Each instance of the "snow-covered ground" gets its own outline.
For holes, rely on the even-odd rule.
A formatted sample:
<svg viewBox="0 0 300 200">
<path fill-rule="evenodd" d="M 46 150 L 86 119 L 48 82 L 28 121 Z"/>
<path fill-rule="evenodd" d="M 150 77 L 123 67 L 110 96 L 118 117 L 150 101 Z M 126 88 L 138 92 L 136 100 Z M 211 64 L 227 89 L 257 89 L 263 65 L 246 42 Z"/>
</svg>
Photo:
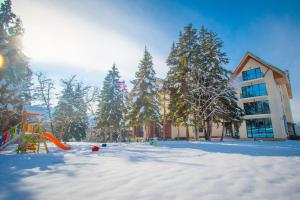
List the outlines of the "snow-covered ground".
<svg viewBox="0 0 300 200">
<path fill-rule="evenodd" d="M 73 148 L 69 151 L 62 151 L 53 146 L 50 147 L 51 152 L 47 154 L 38 154 L 17 155 L 11 151 L 16 147 L 10 146 L 6 152 L 1 152 L 0 159 L 0 199 L 57 199 L 61 200 L 76 199 L 107 199 L 111 200 L 120 199 L 212 199 L 256 199 L 300 199 L 300 142 L 296 141 L 280 142 L 226 142 L 222 143 L 214 142 L 183 142 L 159 142 L 158 147 L 153 147 L 146 143 L 134 144 L 111 144 L 97 152 L 91 152 L 92 143 L 71 143 Z"/>
</svg>

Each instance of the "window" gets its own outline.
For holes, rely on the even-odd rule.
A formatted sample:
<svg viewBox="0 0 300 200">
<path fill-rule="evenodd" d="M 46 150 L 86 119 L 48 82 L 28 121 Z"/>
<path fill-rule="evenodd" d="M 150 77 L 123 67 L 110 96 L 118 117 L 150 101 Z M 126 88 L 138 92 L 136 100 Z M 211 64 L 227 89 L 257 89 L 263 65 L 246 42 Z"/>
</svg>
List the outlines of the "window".
<svg viewBox="0 0 300 200">
<path fill-rule="evenodd" d="M 254 68 L 256 69 L 252 69 L 245 71 L 242 72 L 243 80 L 246 81 L 254 79 L 260 78 L 262 77 L 262 73 L 260 68 Z"/>
<path fill-rule="evenodd" d="M 244 108 L 246 116 L 247 115 L 264 114 L 268 114 L 270 113 L 269 102 L 268 100 L 262 100 L 264 101 L 260 101 L 254 102 L 244 103 Z"/>
<path fill-rule="evenodd" d="M 246 120 L 247 132 L 248 138 L 273 138 L 273 132 L 272 123 L 270 118 L 261 118 L 259 119 L 250 119 Z"/>
<path fill-rule="evenodd" d="M 137 137 L 143 137 L 144 135 L 143 126 L 138 126 L 137 129 Z"/>
<path fill-rule="evenodd" d="M 241 98 L 246 98 L 250 97 L 263 96 L 267 95 L 266 84 L 264 83 L 260 83 L 262 84 L 256 84 L 248 86 L 246 86 L 242 87 L 242 91 Z"/>
<path fill-rule="evenodd" d="M 290 135 L 296 135 L 295 126 L 295 124 L 293 123 L 287 122 L 287 127 L 289 136 Z"/>
</svg>

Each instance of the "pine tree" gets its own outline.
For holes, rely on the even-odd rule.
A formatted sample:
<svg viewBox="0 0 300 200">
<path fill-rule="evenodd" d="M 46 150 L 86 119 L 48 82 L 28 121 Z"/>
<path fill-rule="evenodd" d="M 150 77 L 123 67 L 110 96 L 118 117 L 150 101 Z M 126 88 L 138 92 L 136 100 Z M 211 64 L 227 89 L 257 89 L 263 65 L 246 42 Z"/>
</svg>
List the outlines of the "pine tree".
<svg viewBox="0 0 300 200">
<path fill-rule="evenodd" d="M 77 141 L 79 141 L 83 140 L 86 136 L 86 131 L 88 127 L 87 105 L 84 98 L 87 93 L 88 87 L 84 87 L 82 83 L 76 83 L 74 87 L 74 98 L 72 102 L 73 112 L 72 121 L 70 125 L 67 134 L 65 135 L 70 137 L 68 138 L 73 138 Z"/>
<path fill-rule="evenodd" d="M 73 140 L 80 141 L 84 139 L 86 135 L 86 131 L 88 127 L 87 104 L 85 100 L 85 96 L 87 93 L 89 87 L 85 87 L 82 83 L 78 83 L 75 79 L 75 75 L 70 78 L 62 81 L 63 86 L 63 90 L 61 95 L 59 98 L 58 105 L 56 106 L 56 110 L 54 114 L 54 128 L 55 132 L 59 138 L 65 141 Z"/>
<path fill-rule="evenodd" d="M 120 82 L 120 87 L 122 99 L 122 104 L 121 108 L 122 112 L 122 117 L 120 125 L 120 133 L 119 138 L 120 136 L 121 141 L 125 141 L 130 139 L 130 135 L 129 135 L 127 119 L 128 107 L 129 102 L 128 95 L 127 85 L 126 85 L 125 81 L 121 81 L 123 82 Z"/>
<path fill-rule="evenodd" d="M 197 40 L 196 29 L 193 28 L 192 25 L 189 25 L 184 28 L 184 32 L 179 34 L 179 41 L 176 46 L 173 42 L 170 54 L 167 60 L 167 64 L 170 68 L 166 80 L 166 87 L 169 91 L 170 98 L 169 111 L 169 117 L 176 126 L 182 125 L 186 127 L 186 138 L 189 139 L 189 127 L 191 124 L 191 120 L 192 110 L 189 102 L 186 101 L 190 88 L 189 77 L 189 73 L 190 69 L 194 63 L 195 53 L 196 48 L 197 50 Z"/>
<path fill-rule="evenodd" d="M 11 6 L 11 0 L 5 0 L 0 6 L 0 53 L 4 56 L 5 60 L 5 64 L 0 70 L 0 132 L 7 130 L 10 126 L 15 125 L 20 119 L 22 109 L 24 104 L 30 104 L 31 96 L 30 90 L 31 84 L 31 79 L 32 73 L 29 67 L 28 58 L 23 54 L 22 49 L 21 38 L 24 32 L 20 18 L 15 15 L 12 11 Z"/>
<path fill-rule="evenodd" d="M 123 119 L 123 100 L 122 93 L 120 87 L 120 78 L 119 73 L 117 68 L 114 63 L 112 68 L 109 72 L 104 81 L 102 90 L 101 90 L 97 113 L 96 114 L 97 124 L 98 128 L 104 129 L 105 133 L 108 133 L 110 141 L 112 141 L 112 135 L 114 132 L 117 133 L 119 132 L 121 127 L 121 123 Z M 106 135 L 105 138 L 106 141 Z"/>
<path fill-rule="evenodd" d="M 146 126 L 146 138 L 152 137 L 150 135 L 150 126 L 153 124 L 157 125 L 160 120 L 159 101 L 157 80 L 153 66 L 152 57 L 145 47 L 143 59 L 140 62 L 138 70 L 135 75 L 135 78 L 132 82 L 133 88 L 131 92 L 129 101 L 130 101 L 128 116 L 129 120 L 131 126 Z"/>
<path fill-rule="evenodd" d="M 184 27 L 184 32 L 179 34 L 179 43 L 173 45 L 167 63 L 170 68 L 165 83 L 170 95 L 169 116 L 173 123 L 178 126 L 183 125 L 187 127 L 192 124 L 195 127 L 196 139 L 198 138 L 198 128 L 204 127 L 205 138 L 209 141 L 212 133 L 212 123 L 224 123 L 224 121 L 230 121 L 238 124 L 241 119 L 241 110 L 238 105 L 234 89 L 230 85 L 229 76 L 230 72 L 223 67 L 228 63 L 228 59 L 226 55 L 222 50 L 223 43 L 217 36 L 217 34 L 202 27 L 199 32 L 190 25 Z M 188 128 L 187 130 L 187 139 L 188 137 Z"/>
<path fill-rule="evenodd" d="M 241 110 L 237 104 L 234 88 L 230 87 L 229 76 L 229 71 L 225 69 L 223 65 L 228 63 L 228 59 L 226 55 L 222 50 L 223 44 L 221 40 L 217 36 L 217 34 L 202 27 L 199 32 L 198 39 L 199 48 L 196 49 L 196 56 L 195 58 L 189 74 L 189 79 L 191 86 L 191 90 L 189 90 L 189 96 L 187 99 L 190 103 L 197 117 L 202 120 L 205 127 L 204 131 L 206 140 L 210 140 L 212 132 L 212 122 L 218 123 L 225 120 L 231 120 L 240 121 Z"/>
<path fill-rule="evenodd" d="M 68 130 L 70 125 L 72 121 L 72 118 L 74 115 L 72 103 L 74 95 L 74 91 L 73 90 L 74 86 L 74 82 L 75 76 L 73 76 L 70 78 L 65 80 L 61 80 L 63 87 L 63 89 L 59 98 L 58 103 L 55 109 L 53 123 L 54 121 L 54 132 L 58 138 L 62 139 L 66 142 L 70 137 L 68 134 Z"/>
</svg>

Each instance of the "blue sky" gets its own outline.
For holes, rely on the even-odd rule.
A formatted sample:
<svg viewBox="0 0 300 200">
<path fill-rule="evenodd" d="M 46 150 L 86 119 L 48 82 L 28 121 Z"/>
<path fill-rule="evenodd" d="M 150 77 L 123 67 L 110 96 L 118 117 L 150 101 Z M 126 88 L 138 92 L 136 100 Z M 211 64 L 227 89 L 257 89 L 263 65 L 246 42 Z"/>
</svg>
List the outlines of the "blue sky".
<svg viewBox="0 0 300 200">
<path fill-rule="evenodd" d="M 233 70 L 246 52 L 250 51 L 272 64 L 282 69 L 289 69 L 291 76 L 294 98 L 291 102 L 295 121 L 300 121 L 300 78 L 300 27 L 300 1 L 281 0 L 249 1 L 242 1 L 234 0 L 230 1 L 212 0 L 191 1 L 177 0 L 91 0 L 87 1 L 67 0 L 54 1 L 46 0 L 37 1 L 31 0 L 23 0 L 21 1 L 13 1 L 13 8 L 17 15 L 21 16 L 26 30 L 24 37 L 24 50 L 31 59 L 31 66 L 34 71 L 44 71 L 59 83 L 58 79 L 78 73 L 78 78 L 88 84 L 100 86 L 109 68 L 115 62 L 120 71 L 122 77 L 129 82 L 133 77 L 143 53 L 144 46 L 146 45 L 154 57 L 154 63 L 158 76 L 163 78 L 168 70 L 165 61 L 169 53 L 172 42 L 177 41 L 179 32 L 185 25 L 192 23 L 197 29 L 202 25 L 218 33 L 224 42 L 224 49 L 231 61 L 226 67 Z"/>
</svg>

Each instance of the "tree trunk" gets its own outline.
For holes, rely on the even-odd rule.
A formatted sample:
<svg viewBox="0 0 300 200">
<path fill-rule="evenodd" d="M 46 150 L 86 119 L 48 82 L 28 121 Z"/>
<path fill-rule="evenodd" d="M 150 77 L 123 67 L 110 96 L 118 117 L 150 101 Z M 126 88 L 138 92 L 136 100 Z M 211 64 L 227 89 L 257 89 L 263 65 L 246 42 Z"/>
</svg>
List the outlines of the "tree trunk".
<svg viewBox="0 0 300 200">
<path fill-rule="evenodd" d="M 54 134 L 54 128 L 53 124 L 52 119 L 50 119 L 50 123 L 51 133 Z"/>
<path fill-rule="evenodd" d="M 198 130 L 197 125 L 194 125 L 195 133 L 195 140 L 197 141 L 199 137 L 198 134 Z"/>
<path fill-rule="evenodd" d="M 186 137 L 188 141 L 189 139 L 189 126 L 187 124 L 186 129 Z"/>
<path fill-rule="evenodd" d="M 164 91 L 163 102 L 163 119 L 164 117 L 163 124 L 163 135 L 164 133 L 163 138 L 165 141 L 166 139 L 166 120 L 167 122 L 166 117 L 166 92 L 167 91 L 163 90 Z"/>
<path fill-rule="evenodd" d="M 50 122 L 51 133 L 54 134 L 54 130 L 52 118 L 50 106 L 49 105 L 47 106 L 48 114 Z"/>
<path fill-rule="evenodd" d="M 108 142 L 107 141 L 107 129 L 105 129 L 104 132 L 104 143 Z"/>
<path fill-rule="evenodd" d="M 211 136 L 212 132 L 211 134 L 212 130 L 212 121 L 210 117 L 207 121 L 207 137 L 209 142 L 211 140 Z"/>
<path fill-rule="evenodd" d="M 231 122 L 231 124 L 230 128 L 231 134 L 232 139 L 234 135 L 232 134 L 234 134 L 234 130 L 232 126 L 233 126 Z"/>
<path fill-rule="evenodd" d="M 203 129 L 205 140 L 208 140 L 207 130 L 206 126 L 206 122 L 207 121 L 203 120 Z"/>
<path fill-rule="evenodd" d="M 150 137 L 150 126 L 148 123 L 146 126 L 145 124 L 146 134 L 146 140 L 148 141 Z"/>
<path fill-rule="evenodd" d="M 112 142 L 112 134 L 111 127 L 109 127 L 109 142 Z"/>
<path fill-rule="evenodd" d="M 224 135 L 225 126 L 225 122 L 223 120 L 222 125 L 222 133 L 220 141 L 223 141 Z"/>
<path fill-rule="evenodd" d="M 197 116 L 198 115 L 194 114 L 194 127 L 195 131 L 194 129 L 195 133 L 195 140 L 197 141 L 199 137 L 198 136 L 198 135 L 197 120 L 198 122 L 197 117 Z"/>
</svg>

